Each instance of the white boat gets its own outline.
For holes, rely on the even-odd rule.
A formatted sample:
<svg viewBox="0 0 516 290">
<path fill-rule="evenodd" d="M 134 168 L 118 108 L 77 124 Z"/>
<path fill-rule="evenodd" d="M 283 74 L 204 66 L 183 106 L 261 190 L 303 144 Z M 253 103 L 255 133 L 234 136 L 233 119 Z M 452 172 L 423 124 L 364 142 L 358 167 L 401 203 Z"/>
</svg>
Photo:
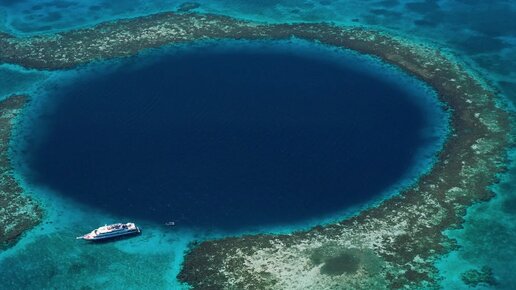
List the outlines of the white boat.
<svg viewBox="0 0 516 290">
<path fill-rule="evenodd" d="M 112 238 L 122 236 L 136 234 L 140 234 L 140 229 L 133 223 L 115 223 L 117 224 L 106 225 L 98 228 L 89 233 L 82 236 L 76 237 L 76 239 L 95 240 L 100 240 Z"/>
</svg>

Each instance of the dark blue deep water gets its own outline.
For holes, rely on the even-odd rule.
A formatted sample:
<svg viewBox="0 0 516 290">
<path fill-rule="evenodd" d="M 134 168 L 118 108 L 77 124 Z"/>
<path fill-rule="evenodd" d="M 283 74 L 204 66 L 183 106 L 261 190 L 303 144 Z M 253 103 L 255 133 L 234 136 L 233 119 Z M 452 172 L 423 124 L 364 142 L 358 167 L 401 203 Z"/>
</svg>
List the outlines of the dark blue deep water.
<svg viewBox="0 0 516 290">
<path fill-rule="evenodd" d="M 56 105 L 39 130 L 45 133 L 29 146 L 28 168 L 31 172 L 30 182 L 45 186 L 77 201 L 117 214 L 137 219 L 148 219 L 161 223 L 171 219 L 190 226 L 229 229 L 239 229 L 257 225 L 282 224 L 326 215 L 369 201 L 395 182 L 399 181 L 413 163 L 417 149 L 426 144 L 420 132 L 428 125 L 413 95 L 391 83 L 347 66 L 272 50 L 258 52 L 251 49 L 238 52 L 205 51 L 160 57 L 159 61 L 137 68 L 118 70 L 114 73 L 97 77 L 89 77 L 68 86 L 48 99 Z"/>
</svg>

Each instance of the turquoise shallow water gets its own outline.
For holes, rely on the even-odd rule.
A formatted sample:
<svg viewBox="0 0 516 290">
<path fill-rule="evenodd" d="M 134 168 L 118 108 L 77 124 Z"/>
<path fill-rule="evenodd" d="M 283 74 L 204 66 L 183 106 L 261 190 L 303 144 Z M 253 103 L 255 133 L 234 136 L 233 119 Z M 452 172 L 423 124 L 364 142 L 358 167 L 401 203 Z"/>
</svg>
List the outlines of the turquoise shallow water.
<svg viewBox="0 0 516 290">
<path fill-rule="evenodd" d="M 49 73 L 31 70 L 27 70 L 14 65 L 2 64 L 4 65 L 0 65 L 0 99 L 3 99 L 8 96 L 14 93 L 32 93 L 44 80 L 48 78 Z"/>
<path fill-rule="evenodd" d="M 487 1 L 353 1 L 349 0 L 313 1 L 278 0 L 256 1 L 223 0 L 217 1 L 202 1 L 200 11 L 227 13 L 236 16 L 267 21 L 328 21 L 356 25 L 369 25 L 382 29 L 391 30 L 422 41 L 444 47 L 455 54 L 489 80 L 511 100 L 516 100 L 516 10 L 514 1 L 507 0 Z M 459 280 L 460 273 L 466 270 L 487 265 L 493 268 L 500 289 L 514 289 L 516 280 L 510 269 L 516 268 L 513 258 L 516 253 L 514 231 L 514 182 L 516 174 L 512 169 L 506 181 L 497 188 L 498 196 L 490 202 L 479 205 L 469 212 L 464 228 L 449 233 L 459 240 L 460 249 L 438 263 L 443 275 L 443 284 L 449 289 L 468 289 Z M 124 6 L 107 1 L 0 1 L 2 28 L 17 34 L 44 32 L 91 24 L 102 20 L 174 9 L 179 5 L 180 1 L 126 1 Z M 11 67 L 1 67 L 1 78 L 20 78 L 21 85 L 8 81 L 11 86 L 8 90 L 2 85 L 4 95 L 10 90 L 18 92 L 34 91 L 31 85 L 33 81 L 58 77 L 44 73 L 34 73 Z M 45 225 L 45 230 L 36 229 L 15 248 L 2 254 L 2 261 L 10 256 L 9 265 L 15 269 L 20 266 L 14 257 L 24 247 L 38 247 L 33 241 L 40 239 L 39 233 L 57 231 L 55 223 Z M 47 199 L 49 209 L 61 208 L 76 209 L 68 202 L 58 203 L 52 199 Z M 34 269 L 26 268 L 27 272 L 9 273 L 21 277 L 29 271 L 37 273 Z M 172 251 L 173 246 L 160 248 L 163 254 Z M 110 219 L 99 212 L 98 221 Z M 66 281 L 65 276 L 53 275 L 60 281 Z M 175 258 L 169 269 L 179 262 Z M 42 280 L 49 273 L 38 275 Z M 62 220 L 55 214 L 54 221 Z M 37 4 L 45 4 L 40 7 L 33 8 Z M 105 9 L 94 8 L 104 5 Z"/>
</svg>

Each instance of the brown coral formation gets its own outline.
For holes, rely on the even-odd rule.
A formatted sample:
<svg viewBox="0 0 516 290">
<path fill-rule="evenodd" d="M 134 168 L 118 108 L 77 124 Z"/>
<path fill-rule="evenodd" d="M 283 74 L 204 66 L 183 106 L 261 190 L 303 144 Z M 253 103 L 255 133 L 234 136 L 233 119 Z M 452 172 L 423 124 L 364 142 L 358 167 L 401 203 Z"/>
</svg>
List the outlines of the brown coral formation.
<svg viewBox="0 0 516 290">
<path fill-rule="evenodd" d="M 8 153 L 9 143 L 12 132 L 13 121 L 23 108 L 27 102 L 27 98 L 22 96 L 12 96 L 0 102 L 0 250 L 14 243 L 26 229 L 31 228 L 38 224 L 41 218 L 41 210 L 34 201 L 24 195 L 22 189 L 14 177 Z"/>
<path fill-rule="evenodd" d="M 478 270 L 474 269 L 466 271 L 467 272 L 462 273 L 461 278 L 466 285 L 473 287 L 480 285 L 490 286 L 492 287 L 497 285 L 497 282 L 494 276 L 493 271 L 490 267 L 485 266 Z"/>
</svg>

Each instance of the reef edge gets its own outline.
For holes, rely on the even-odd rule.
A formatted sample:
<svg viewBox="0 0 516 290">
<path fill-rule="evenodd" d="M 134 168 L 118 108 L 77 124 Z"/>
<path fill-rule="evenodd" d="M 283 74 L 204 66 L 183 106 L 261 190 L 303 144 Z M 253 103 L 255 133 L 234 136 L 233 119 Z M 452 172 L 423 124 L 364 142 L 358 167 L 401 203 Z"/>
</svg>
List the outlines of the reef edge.
<svg viewBox="0 0 516 290">
<path fill-rule="evenodd" d="M 10 96 L 0 102 L 0 201 L 0 250 L 6 249 L 14 244 L 22 235 L 26 230 L 34 227 L 41 221 L 42 215 L 42 210 L 37 202 L 24 194 L 24 190 L 13 175 L 13 170 L 9 154 L 9 146 L 12 134 L 13 125 L 16 118 L 27 104 L 28 100 L 27 96 Z"/>
</svg>

